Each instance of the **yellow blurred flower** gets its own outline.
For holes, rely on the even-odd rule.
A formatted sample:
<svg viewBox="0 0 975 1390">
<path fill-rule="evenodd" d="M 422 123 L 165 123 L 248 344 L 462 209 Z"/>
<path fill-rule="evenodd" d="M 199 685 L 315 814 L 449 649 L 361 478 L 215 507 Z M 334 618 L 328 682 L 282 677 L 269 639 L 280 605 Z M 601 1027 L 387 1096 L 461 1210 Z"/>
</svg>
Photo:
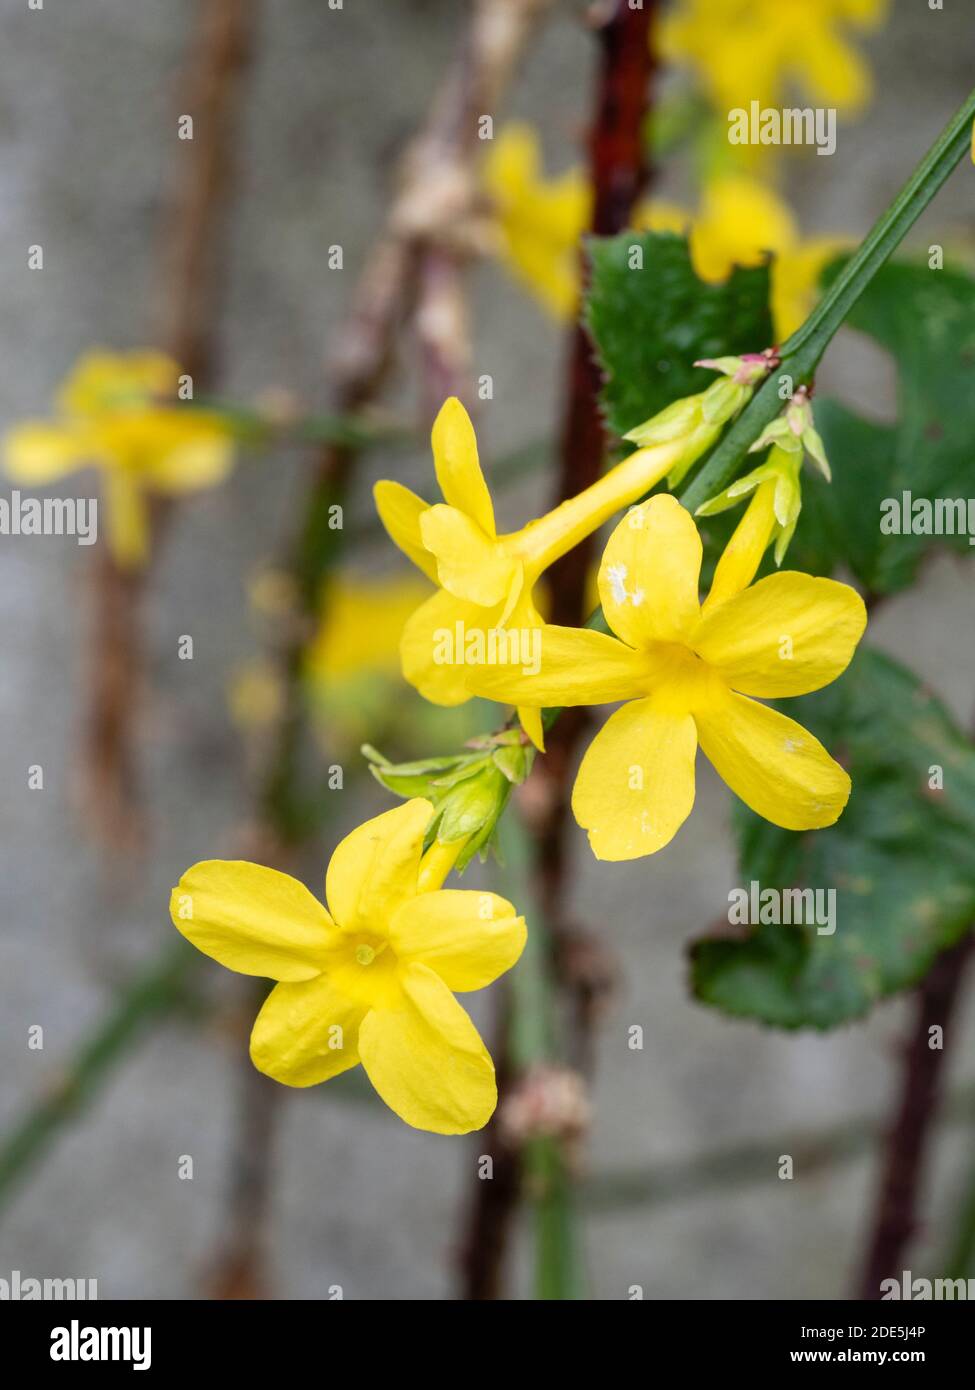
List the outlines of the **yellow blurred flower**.
<svg viewBox="0 0 975 1390">
<path fill-rule="evenodd" d="M 254 730 L 263 728 L 280 717 L 283 710 L 285 697 L 282 681 L 275 667 L 268 661 L 254 661 L 237 669 L 228 684 L 227 695 L 230 714 L 234 723 L 243 730 Z"/>
<path fill-rule="evenodd" d="M 869 100 L 872 87 L 870 71 L 849 38 L 854 32 L 867 33 L 885 22 L 889 0 L 678 0 L 661 23 L 659 45 L 666 62 L 690 64 L 710 99 L 721 112 L 757 101 L 763 106 L 777 106 L 793 88 L 802 97 L 847 111 L 859 111 Z"/>
<path fill-rule="evenodd" d="M 327 584 L 322 603 L 322 621 L 306 652 L 306 671 L 313 680 L 330 683 L 365 674 L 400 675 L 399 642 L 407 621 L 419 605 L 429 597 L 429 585 L 409 574 L 379 579 L 365 579 L 343 575 L 336 576 Z"/>
<path fill-rule="evenodd" d="M 840 238 L 819 238 L 804 243 L 790 207 L 773 189 L 754 178 L 727 175 L 713 179 L 705 188 L 697 215 L 673 204 L 651 199 L 636 210 L 635 228 L 690 234 L 692 261 L 702 280 L 723 281 L 735 265 L 758 265 L 769 250 L 776 255 L 772 270 L 772 311 L 777 339 L 783 340 L 805 319 L 815 300 L 819 275 L 824 265 L 847 244 Z M 501 230 L 501 256 L 509 268 L 555 316 L 568 319 L 577 311 L 579 287 L 578 247 L 589 222 L 590 197 L 580 170 L 547 181 L 542 170 L 537 135 L 529 126 L 504 127 L 487 161 L 486 176 Z"/>
<path fill-rule="evenodd" d="M 206 860 L 189 869 L 172 892 L 170 910 L 174 925 L 194 946 L 229 969 L 278 981 L 261 1009 L 251 1034 L 250 1055 L 256 1068 L 287 1086 L 306 1087 L 323 1082 L 361 1063 L 384 1102 L 410 1126 L 442 1134 L 464 1133 L 484 1127 L 498 1103 L 494 1066 L 481 1037 L 453 993 L 480 990 L 516 964 L 526 941 L 525 923 L 509 902 L 492 893 L 441 889 L 463 841 L 423 851 L 424 836 L 433 811 L 432 803 L 417 797 L 361 825 L 339 843 L 328 866 L 325 884 L 328 910 L 295 878 L 267 867 L 243 861 Z"/>
<path fill-rule="evenodd" d="M 703 547 L 692 517 L 671 495 L 661 494 L 630 510 L 611 535 L 597 576 L 604 614 L 613 636 L 590 630 L 548 626 L 542 630 L 539 669 L 530 674 L 512 665 L 470 668 L 469 688 L 493 699 L 547 707 L 624 702 L 600 730 L 581 762 L 572 797 L 572 808 L 598 859 L 620 861 L 655 853 L 670 841 L 694 807 L 696 754 L 699 746 L 726 784 L 757 814 L 787 830 L 823 828 L 837 821 L 850 794 L 850 777 L 806 729 L 760 700 L 805 694 L 831 683 L 847 668 L 866 623 L 866 611 L 860 596 L 848 585 L 798 572 L 778 572 L 747 588 L 754 569 L 737 563 L 702 605 L 698 592 Z M 764 546 L 752 548 L 756 564 Z"/>
<path fill-rule="evenodd" d="M 132 568 L 146 561 L 148 548 L 148 499 L 151 494 L 174 495 L 213 486 L 223 480 L 233 463 L 233 446 L 226 425 L 218 415 L 181 404 L 178 398 L 179 367 L 165 355 L 150 350 L 123 354 L 94 351 L 81 358 L 58 392 L 55 421 L 28 421 L 9 430 L 4 440 L 4 466 L 9 476 L 19 482 L 42 485 L 89 464 L 101 468 L 108 515 L 108 541 L 118 564 Z"/>
<path fill-rule="evenodd" d="M 531 125 L 510 122 L 499 133 L 485 158 L 484 181 L 495 210 L 502 257 L 512 271 L 558 319 L 574 315 L 578 300 L 580 237 L 589 224 L 592 195 L 586 179 L 579 168 L 548 179 L 543 173 L 538 137 Z"/>
</svg>

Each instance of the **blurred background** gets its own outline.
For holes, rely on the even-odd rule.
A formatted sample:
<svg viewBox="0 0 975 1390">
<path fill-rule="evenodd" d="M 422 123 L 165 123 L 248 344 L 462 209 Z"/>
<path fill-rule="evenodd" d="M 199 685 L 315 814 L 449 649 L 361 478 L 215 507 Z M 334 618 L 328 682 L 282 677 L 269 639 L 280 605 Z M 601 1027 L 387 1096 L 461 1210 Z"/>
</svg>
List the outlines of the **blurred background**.
<svg viewBox="0 0 975 1390">
<path fill-rule="evenodd" d="M 63 1102 L 49 1133 L 28 1129 L 29 1157 L 0 1162 L 0 1275 L 97 1278 L 99 1296 L 150 1299 L 236 1294 L 294 1298 L 447 1299 L 463 1295 L 482 1137 L 442 1138 L 409 1130 L 360 1086 L 341 1083 L 267 1098 L 249 1076 L 245 1043 L 255 997 L 206 960 L 177 982 L 151 975 L 171 944 L 168 892 L 189 863 L 253 848 L 267 733 L 283 698 L 266 661 L 291 602 L 277 567 L 293 538 L 322 445 L 277 437 L 276 424 L 333 410 L 327 381 L 349 345 L 342 332 L 388 211 L 399 160 L 457 52 L 469 10 L 447 0 L 348 0 L 339 12 L 316 0 L 240 6 L 249 58 L 235 69 L 220 217 L 209 226 L 207 388 L 254 417 L 267 437 L 243 449 L 230 480 L 173 508 L 137 606 L 141 668 L 122 675 L 139 693 L 132 740 L 142 834 L 100 833 L 91 799 L 91 703 L 104 656 L 105 584 L 95 553 L 64 537 L 0 538 L 0 857 L 0 1147 L 44 1101 Z M 861 1260 L 880 1163 L 874 1133 L 893 1107 L 910 1000 L 886 1001 L 865 1022 L 828 1035 L 788 1035 L 729 1020 L 687 997 L 685 944 L 723 914 L 737 877 L 729 828 L 731 795 L 702 764 L 695 812 L 670 848 L 648 861 L 599 866 L 575 825 L 568 828 L 571 911 L 613 970 L 595 1031 L 588 1131 L 574 1144 L 576 1239 L 590 1297 L 765 1299 L 846 1297 Z M 7 348 L 0 384 L 0 426 L 43 415 L 72 364 L 93 345 L 119 350 L 158 344 L 174 311 L 172 255 L 193 146 L 175 137 L 218 4 L 91 0 L 29 12 L 22 0 L 2 0 L 5 48 L 0 64 L 0 304 Z M 337 838 L 392 802 L 363 771 L 362 739 L 403 758 L 448 750 L 496 717 L 486 706 L 440 715 L 397 678 L 393 616 L 408 569 L 371 523 L 371 482 L 391 475 L 431 496 L 423 348 L 404 337 L 374 419 L 394 437 L 358 456 L 345 498 L 347 539 L 333 583 L 344 585 L 305 691 L 313 725 L 298 762 L 307 777 L 340 763 L 345 779 L 295 864 L 315 892 Z M 775 189 L 803 238 L 861 238 L 971 86 L 971 16 L 899 2 L 874 29 L 849 39 L 874 81 L 857 110 L 841 118 L 835 155 L 789 152 L 775 169 Z M 468 266 L 470 378 L 491 374 L 494 398 L 477 402 L 478 441 L 504 529 L 546 508 L 555 486 L 547 457 L 561 417 L 568 327 L 491 249 Z M 495 139 L 512 119 L 536 131 L 545 178 L 582 167 L 597 55 L 582 5 L 560 3 L 542 17 L 495 111 Z M 971 560 L 939 557 L 876 617 L 873 643 L 922 671 L 962 724 L 971 725 L 975 615 Z M 964 996 L 909 1269 L 939 1268 L 968 1179 L 975 1079 L 975 998 Z M 840 338 L 830 350 L 818 385 L 873 419 L 893 414 L 893 369 L 877 349 Z M 959 172 L 910 236 L 914 248 L 940 242 L 964 258 L 971 241 L 971 186 Z M 681 152 L 660 157 L 650 196 L 682 209 L 699 206 L 702 166 Z M 514 1211 L 505 1288 L 514 1297 L 533 1294 L 532 1202 Z M 91 1093 L 58 1090 L 114 1009 L 123 1021 Z M 655 100 L 685 89 L 688 69 L 674 63 L 655 78 Z M 469 1003 L 490 1042 L 495 1028 L 491 992 Z M 62 495 L 94 495 L 89 472 L 56 485 Z M 26 269 L 26 247 L 44 245 L 43 273 Z M 795 1155 L 797 1179 L 779 1180 L 778 1157 Z M 470 883 L 498 883 L 489 865 L 472 869 Z M 43 766 L 43 790 L 28 789 L 27 766 Z M 131 997 L 131 982 L 149 973 L 149 996 Z M 34 1025 L 44 1027 L 43 1051 L 26 1046 Z M 177 656 L 184 634 L 193 635 L 193 661 Z M 645 1030 L 641 1052 L 627 1045 L 634 1024 Z M 178 1177 L 182 1155 L 193 1157 L 193 1180 Z"/>
</svg>

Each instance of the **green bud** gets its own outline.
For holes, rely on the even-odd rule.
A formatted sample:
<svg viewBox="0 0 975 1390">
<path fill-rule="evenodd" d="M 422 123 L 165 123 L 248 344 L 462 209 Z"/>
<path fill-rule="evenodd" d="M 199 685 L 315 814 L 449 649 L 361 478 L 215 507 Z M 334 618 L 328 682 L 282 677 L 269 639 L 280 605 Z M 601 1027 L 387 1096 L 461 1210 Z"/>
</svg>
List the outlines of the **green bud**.
<svg viewBox="0 0 975 1390">
<path fill-rule="evenodd" d="M 811 458 L 827 481 L 831 481 L 831 472 L 822 439 L 814 425 L 812 408 L 807 389 L 801 386 L 781 415 L 771 422 L 750 448 L 751 453 L 773 444 L 787 452 L 801 455 L 804 451 Z"/>
<path fill-rule="evenodd" d="M 718 514 L 734 506 L 753 493 L 765 483 L 774 482 L 773 503 L 776 524 L 772 534 L 776 564 L 780 565 L 794 533 L 802 505 L 800 476 L 801 452 L 774 445 L 765 462 L 698 507 L 695 514 L 705 516 Z"/>
<path fill-rule="evenodd" d="M 627 440 L 643 447 L 668 442 L 687 435 L 699 424 L 701 417 L 701 404 L 704 392 L 675 401 L 652 417 L 623 436 Z"/>
<path fill-rule="evenodd" d="M 714 369 L 723 375 L 704 391 L 675 401 L 651 418 L 627 433 L 624 438 L 642 448 L 681 440 L 683 447 L 666 478 L 671 491 L 679 486 L 693 464 L 716 443 L 724 426 L 737 415 L 752 396 L 755 385 L 763 379 L 779 360 L 771 349 L 764 353 L 699 360 L 693 365 Z"/>
<path fill-rule="evenodd" d="M 467 752 L 394 765 L 369 744 L 362 747 L 374 777 L 387 789 L 406 799 L 420 796 L 432 802 L 435 813 L 427 834 L 427 843 L 467 840 L 455 866 L 460 872 L 478 852 L 484 858 L 498 820 L 503 811 L 513 786 L 525 781 L 533 763 L 534 749 L 524 740 L 520 731 L 513 729 L 472 739 Z"/>
</svg>

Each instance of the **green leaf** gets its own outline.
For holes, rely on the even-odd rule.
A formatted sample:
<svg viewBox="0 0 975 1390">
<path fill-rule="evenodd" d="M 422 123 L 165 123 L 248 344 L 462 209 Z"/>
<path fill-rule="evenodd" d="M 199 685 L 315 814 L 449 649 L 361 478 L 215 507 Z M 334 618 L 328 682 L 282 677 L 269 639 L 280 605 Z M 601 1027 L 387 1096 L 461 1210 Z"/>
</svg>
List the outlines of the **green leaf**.
<svg viewBox="0 0 975 1390">
<path fill-rule="evenodd" d="M 867 648 L 840 679 L 824 691 L 788 702 L 788 713 L 813 731 L 850 770 L 854 792 L 838 825 L 818 832 L 792 833 L 770 825 L 742 807 L 738 816 L 740 887 L 835 889 L 835 934 L 818 935 L 815 926 L 762 925 L 738 930 L 750 934 L 735 940 L 732 927 L 697 942 L 692 949 L 692 985 L 697 998 L 724 1011 L 783 1028 L 832 1028 L 861 1016 L 878 1000 L 921 980 L 938 954 L 958 940 L 975 920 L 975 749 L 942 705 L 905 667 Z M 943 768 L 943 790 L 930 789 L 931 768 Z"/>
<path fill-rule="evenodd" d="M 882 534 L 882 505 L 887 498 L 899 504 L 905 491 L 915 499 L 966 499 L 971 495 L 975 442 L 975 394 L 971 387 L 975 358 L 975 278 L 957 269 L 930 270 L 926 264 L 890 263 L 879 272 L 850 314 L 847 326 L 867 335 L 892 355 L 898 371 L 898 422 L 893 426 L 865 420 L 843 406 L 816 398 L 816 421 L 833 468 L 832 486 L 805 470 L 803 511 L 789 556 L 789 566 L 827 575 L 845 563 L 872 594 L 891 593 L 910 584 L 925 553 L 933 546 L 948 544 L 969 550 L 968 535 Z M 826 280 L 835 278 L 844 261 L 827 268 Z"/>
<path fill-rule="evenodd" d="M 695 359 L 760 351 L 773 341 L 768 305 L 769 267 L 735 268 L 726 282 L 711 285 L 699 279 L 692 265 L 686 238 L 672 233 L 626 232 L 610 238 L 590 238 L 587 243 L 590 271 L 585 314 L 606 380 L 600 399 L 610 428 L 621 436 L 645 421 L 671 402 L 704 389 L 714 380 L 713 372 L 692 367 Z M 643 269 L 631 269 L 632 248 L 640 248 Z"/>
</svg>

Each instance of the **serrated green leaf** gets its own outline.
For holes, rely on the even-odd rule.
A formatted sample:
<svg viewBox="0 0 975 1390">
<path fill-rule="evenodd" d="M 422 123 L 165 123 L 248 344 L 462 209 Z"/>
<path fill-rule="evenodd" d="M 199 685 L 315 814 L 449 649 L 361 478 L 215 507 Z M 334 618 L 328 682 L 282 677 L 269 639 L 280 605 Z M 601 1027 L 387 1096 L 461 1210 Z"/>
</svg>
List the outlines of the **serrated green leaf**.
<svg viewBox="0 0 975 1390">
<path fill-rule="evenodd" d="M 692 949 L 692 984 L 697 998 L 726 1012 L 785 1028 L 832 1028 L 863 1015 L 878 999 L 918 983 L 939 953 L 959 940 L 975 919 L 975 749 L 940 702 L 903 666 L 871 649 L 863 649 L 845 675 L 821 693 L 786 702 L 789 714 L 814 732 L 849 769 L 853 783 L 852 799 L 836 827 L 797 835 L 766 823 L 743 808 L 738 815 L 740 886 L 831 888 L 836 892 L 836 929 L 834 935 L 818 935 L 815 926 L 758 925 L 745 939 L 733 939 L 731 931 L 700 940 Z M 931 768 L 943 768 L 943 790 L 930 789 Z"/>
<path fill-rule="evenodd" d="M 699 279 L 693 268 L 686 238 L 673 233 L 630 232 L 607 238 L 590 238 L 587 243 L 590 271 L 585 314 L 606 379 L 601 398 L 608 425 L 621 437 L 678 398 L 703 390 L 715 379 L 712 372 L 692 366 L 694 360 L 762 350 L 773 341 L 768 305 L 769 267 L 735 268 L 726 282 L 711 285 Z M 642 269 L 631 269 L 631 252 L 637 246 L 642 254 Z"/>
</svg>

